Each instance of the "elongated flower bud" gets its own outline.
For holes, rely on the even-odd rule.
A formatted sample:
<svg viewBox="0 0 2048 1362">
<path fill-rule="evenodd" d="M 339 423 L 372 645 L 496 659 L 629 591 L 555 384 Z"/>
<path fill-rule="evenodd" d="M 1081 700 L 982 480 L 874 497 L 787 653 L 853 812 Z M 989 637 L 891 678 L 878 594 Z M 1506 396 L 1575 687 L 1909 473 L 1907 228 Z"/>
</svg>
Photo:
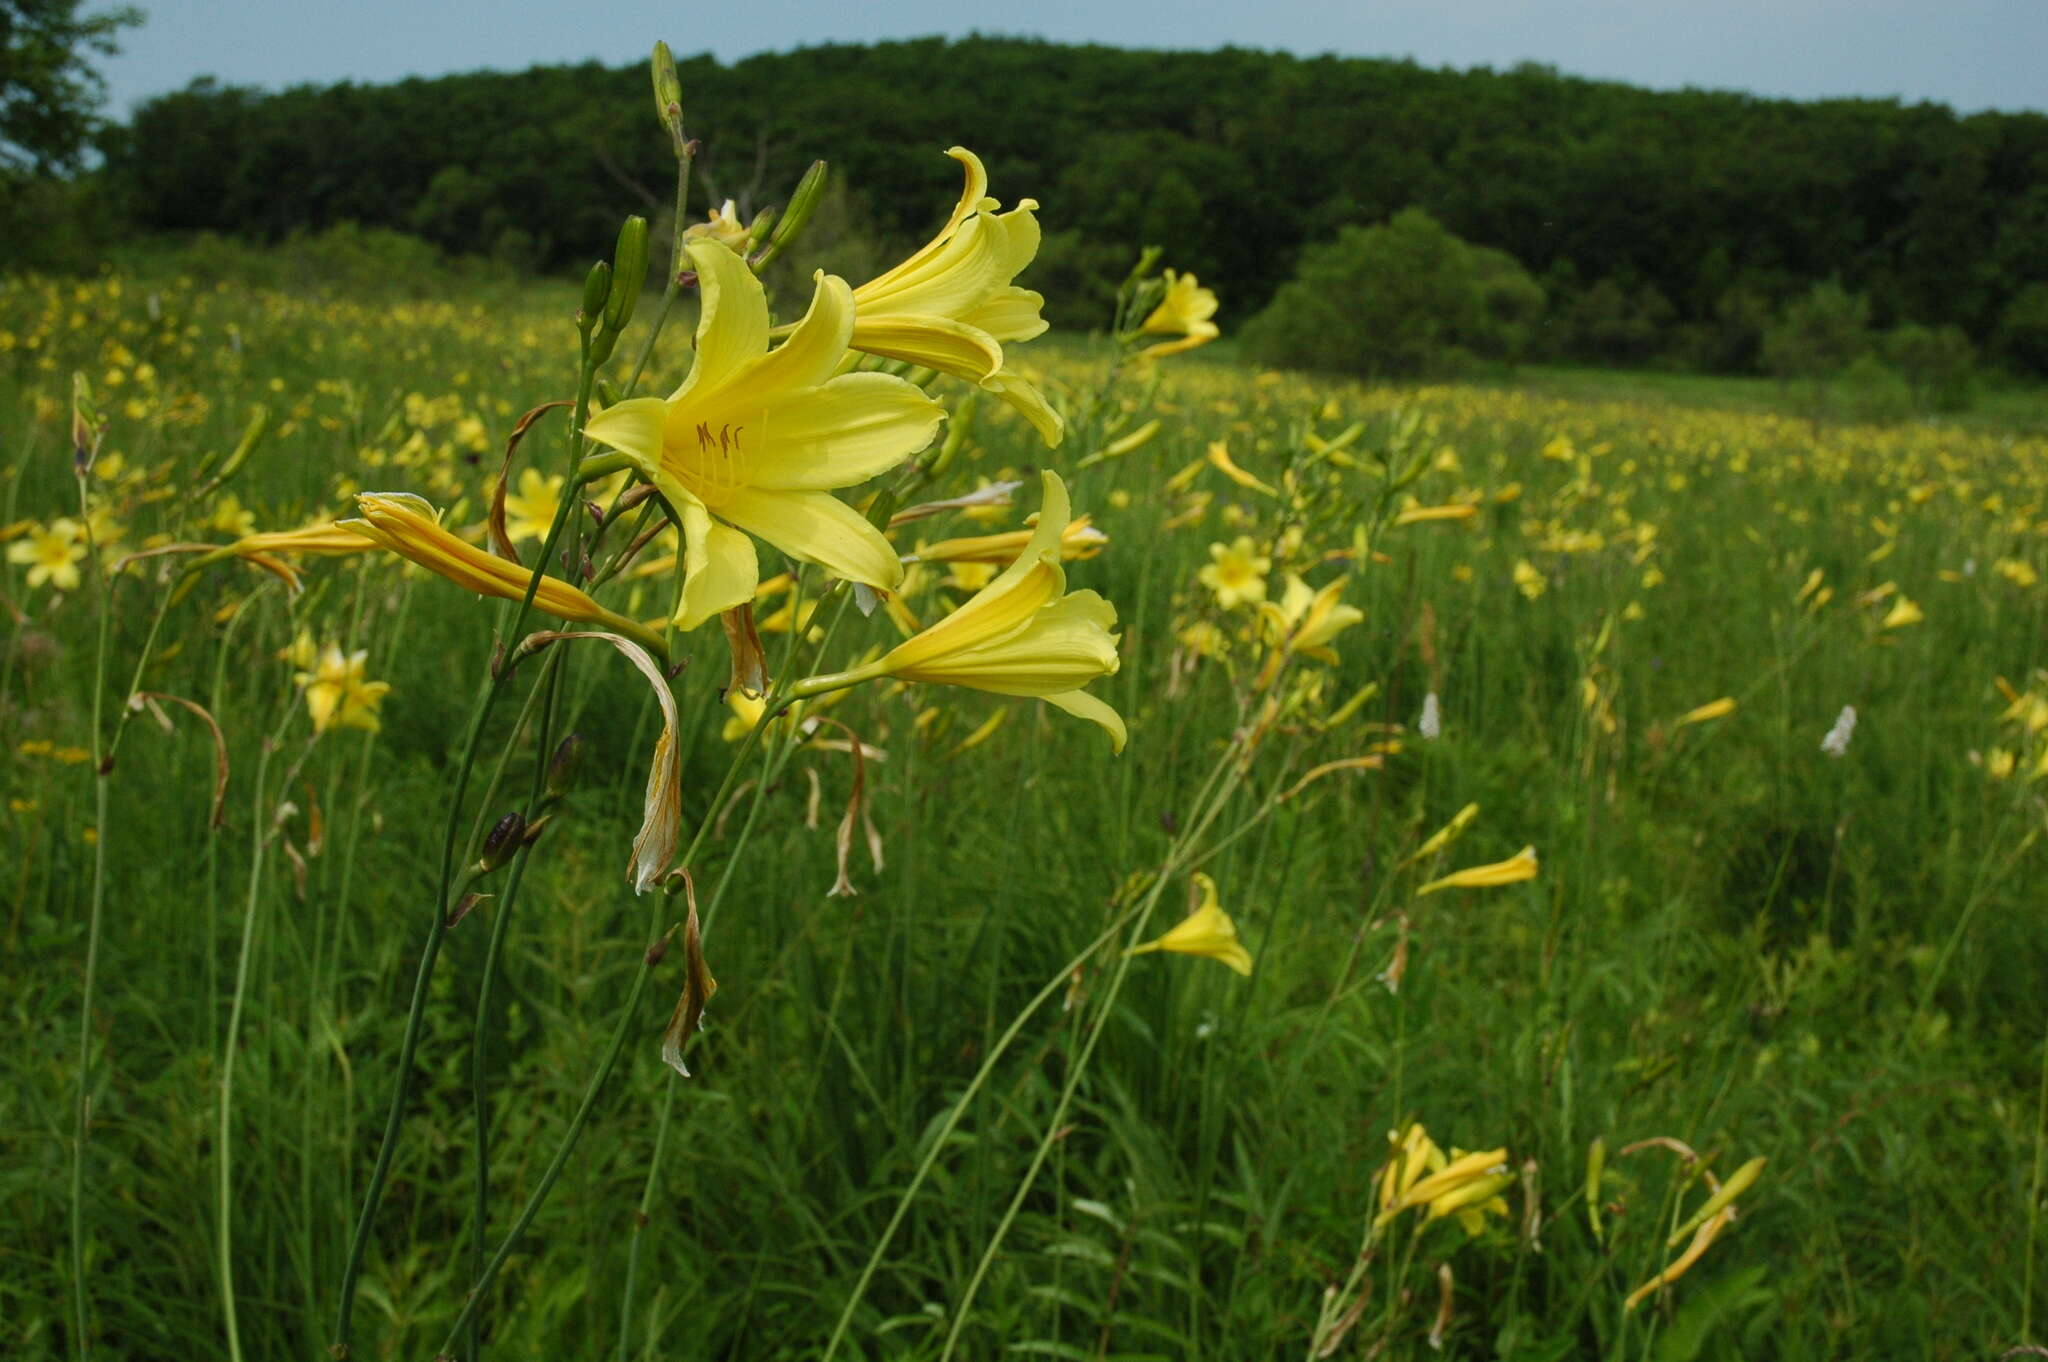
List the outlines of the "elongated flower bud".
<svg viewBox="0 0 2048 1362">
<path fill-rule="evenodd" d="M 668 131 L 679 156 L 683 154 L 684 141 L 682 114 L 682 95 L 679 78 L 671 52 L 666 43 L 657 41 L 654 46 L 651 59 L 651 74 L 657 118 Z"/>
<path fill-rule="evenodd" d="M 604 328 L 610 332 L 623 332 L 630 321 L 645 283 L 649 259 L 648 226 L 645 218 L 635 215 L 627 218 L 622 226 L 615 248 L 612 285 L 604 308 Z"/>
<path fill-rule="evenodd" d="M 757 273 L 790 247 L 806 226 L 821 202 L 828 178 L 827 162 L 817 159 L 809 167 L 792 193 L 769 238 L 767 249 L 753 265 Z"/>
<path fill-rule="evenodd" d="M 612 276 L 611 266 L 602 260 L 593 265 L 586 276 L 577 321 L 578 328 L 588 334 L 595 326 L 603 315 L 611 288 Z"/>
<path fill-rule="evenodd" d="M 546 795 L 551 798 L 560 798 L 572 788 L 587 745 L 581 734 L 571 733 L 559 743 L 550 760 L 546 778 Z"/>
<path fill-rule="evenodd" d="M 494 825 L 483 844 L 477 864 L 479 870 L 489 872 L 500 868 L 522 844 L 526 828 L 525 818 L 515 811 L 506 814 Z"/>
</svg>

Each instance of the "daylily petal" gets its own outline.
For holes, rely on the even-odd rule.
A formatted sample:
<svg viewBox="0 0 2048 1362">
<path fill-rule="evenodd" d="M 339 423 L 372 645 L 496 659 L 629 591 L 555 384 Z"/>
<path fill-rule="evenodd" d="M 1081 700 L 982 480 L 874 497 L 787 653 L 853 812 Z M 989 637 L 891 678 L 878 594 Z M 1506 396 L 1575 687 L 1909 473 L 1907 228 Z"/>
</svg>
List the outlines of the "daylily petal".
<svg viewBox="0 0 2048 1362">
<path fill-rule="evenodd" d="M 713 519 L 702 502 L 686 493 L 677 508 L 683 523 L 685 580 L 676 612 L 677 628 L 691 630 L 721 612 L 751 600 L 759 581 L 755 548 L 746 535 Z"/>
<path fill-rule="evenodd" d="M 756 416 L 763 433 L 749 452 L 743 475 L 749 485 L 767 491 L 822 490 L 856 485 L 901 463 L 905 452 L 926 445 L 946 413 L 914 386 L 886 374 L 846 374 L 818 387 L 802 388 L 774 399 Z"/>
<path fill-rule="evenodd" d="M 1052 408 L 1034 384 L 1012 371 L 1000 371 L 981 381 L 982 388 L 995 392 L 999 398 L 1026 418 L 1049 447 L 1057 447 L 1063 439 L 1064 421 L 1059 412 Z"/>
<path fill-rule="evenodd" d="M 686 242 L 685 249 L 699 277 L 700 313 L 696 334 L 696 360 L 692 369 L 670 400 L 724 383 L 740 366 L 759 357 L 769 344 L 769 319 L 764 289 L 745 261 L 728 248 L 709 241 Z"/>
<path fill-rule="evenodd" d="M 1096 723 L 1107 731 L 1111 739 L 1113 752 L 1120 754 L 1127 742 L 1127 730 L 1121 717 L 1110 705 L 1085 691 L 1073 690 L 1040 696 L 1048 703 L 1076 717 Z"/>
<path fill-rule="evenodd" d="M 844 579 L 884 590 L 893 590 L 901 581 L 903 570 L 893 547 L 862 515 L 830 495 L 820 491 L 773 491 L 742 489 L 722 499 L 717 510 L 724 519 L 773 545 L 800 561 L 817 563 Z"/>
<path fill-rule="evenodd" d="M 764 355 L 757 355 L 732 375 L 734 385 L 758 385 L 768 389 L 813 387 L 824 383 L 832 376 L 845 353 L 855 321 L 855 306 L 851 289 L 844 279 L 819 272 L 814 274 L 814 292 L 810 307 L 783 344 Z"/>
<path fill-rule="evenodd" d="M 929 367 L 979 384 L 1000 369 L 1003 359 L 1001 347 L 988 332 L 968 323 L 932 314 L 890 312 L 878 316 L 857 318 L 849 342 L 854 349 Z"/>
<path fill-rule="evenodd" d="M 590 417 L 585 426 L 585 435 L 626 455 L 647 475 L 660 467 L 667 404 L 660 398 L 646 397 L 626 399 Z"/>
</svg>

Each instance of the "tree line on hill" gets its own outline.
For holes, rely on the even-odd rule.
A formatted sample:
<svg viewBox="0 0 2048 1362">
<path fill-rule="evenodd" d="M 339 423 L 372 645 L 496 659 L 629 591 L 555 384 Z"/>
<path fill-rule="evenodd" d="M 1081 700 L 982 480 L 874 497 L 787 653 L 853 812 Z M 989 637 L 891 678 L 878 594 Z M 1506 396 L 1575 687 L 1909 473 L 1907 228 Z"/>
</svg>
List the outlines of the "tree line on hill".
<svg viewBox="0 0 2048 1362">
<path fill-rule="evenodd" d="M 1771 365 L 1770 340 L 1821 287 L 1836 287 L 1877 334 L 1908 326 L 1960 340 L 2018 370 L 2048 373 L 2048 117 L 1866 100 L 1798 102 L 1706 91 L 1661 92 L 1564 76 L 1544 66 L 1446 71 L 1400 61 L 1293 56 L 1236 49 L 1191 54 L 973 37 L 814 47 L 722 64 L 707 55 L 681 63 L 686 123 L 703 144 L 699 186 L 748 210 L 776 201 L 815 155 L 830 160 L 846 193 L 840 230 L 892 247 L 921 239 L 956 191 L 958 168 L 939 153 L 958 140 L 984 156 L 998 196 L 1038 198 L 1048 233 L 1032 276 L 1056 323 L 1091 325 L 1139 246 L 1155 242 L 1223 296 L 1225 320 L 1245 324 L 1322 252 L 1415 209 L 1475 253 L 1505 323 L 1525 330 L 1525 354 L 1749 372 Z M 105 136 L 101 192 L 138 228 L 274 239 L 349 222 L 413 233 L 445 249 L 547 270 L 578 266 L 605 250 L 626 207 L 658 215 L 669 194 L 670 152 L 650 112 L 644 68 L 592 64 L 265 93 L 201 83 L 148 102 Z M 1538 292 L 1504 285 L 1510 265 Z M 1543 324 L 1525 324 L 1535 296 Z"/>
</svg>

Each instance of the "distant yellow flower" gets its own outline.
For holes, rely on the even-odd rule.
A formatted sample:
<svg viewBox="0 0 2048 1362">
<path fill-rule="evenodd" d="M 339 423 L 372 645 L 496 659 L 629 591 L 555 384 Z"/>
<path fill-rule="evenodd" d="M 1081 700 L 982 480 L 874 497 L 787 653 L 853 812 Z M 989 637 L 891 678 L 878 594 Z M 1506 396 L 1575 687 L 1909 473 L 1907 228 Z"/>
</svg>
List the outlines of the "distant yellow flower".
<svg viewBox="0 0 2048 1362">
<path fill-rule="evenodd" d="M 1029 528 L 988 535 L 949 539 L 921 547 L 910 558 L 924 562 L 954 562 L 1009 563 L 1024 548 L 1034 531 Z M 1074 519 L 1061 535 L 1060 547 L 1063 559 L 1070 561 L 1095 557 L 1108 541 L 1108 535 L 1092 526 L 1092 517 L 1084 515 Z"/>
<path fill-rule="evenodd" d="M 304 688 L 306 702 L 316 734 L 340 727 L 357 728 L 375 732 L 380 728 L 378 709 L 390 688 L 387 682 L 365 680 L 366 651 L 360 650 L 345 656 L 337 645 L 329 645 L 320 653 L 312 669 L 296 673 L 295 681 Z"/>
<path fill-rule="evenodd" d="M 1393 522 L 1396 526 L 1443 521 L 1460 521 L 1472 518 L 1477 514 L 1477 506 L 1469 502 L 1434 506 L 1410 506 L 1397 513 Z"/>
<path fill-rule="evenodd" d="M 846 672 L 809 678 L 793 688 L 797 696 L 820 694 L 886 675 L 914 682 L 956 685 L 1007 695 L 1038 698 L 1106 729 L 1119 753 L 1126 740 L 1125 724 L 1113 708 L 1080 688 L 1119 669 L 1114 607 L 1092 590 L 1066 593 L 1057 528 L 1070 523 L 1070 501 L 1062 480 L 1049 470 L 1042 472 L 1044 502 L 1026 550 L 986 586 L 951 613 L 874 661 Z"/>
<path fill-rule="evenodd" d="M 430 504 L 415 496 L 397 493 L 362 493 L 356 499 L 364 518 L 343 521 L 338 524 L 477 594 L 513 600 L 522 600 L 534 575 L 528 569 L 471 544 L 440 525 Z M 557 577 L 542 574 L 532 600 L 535 608 L 565 620 L 601 624 L 633 638 L 659 652 L 665 651 L 662 641 L 642 625 L 609 610 L 582 591 Z"/>
<path fill-rule="evenodd" d="M 1468 1232 L 1478 1232 L 1486 1210 L 1506 1214 L 1505 1202 L 1498 1202 L 1498 1193 L 1513 1181 L 1505 1147 L 1469 1153 L 1454 1149 L 1448 1158 L 1420 1125 L 1412 1125 L 1400 1135 L 1390 1137 L 1396 1150 L 1380 1174 L 1379 1197 L 1380 1209 L 1374 1221 L 1375 1228 L 1383 1227 L 1408 1209 L 1428 1206 L 1427 1220 L 1458 1213 Z"/>
<path fill-rule="evenodd" d="M 1221 962 L 1241 975 L 1248 976 L 1252 973 L 1252 958 L 1239 940 L 1233 921 L 1219 906 L 1217 886 L 1209 875 L 1198 872 L 1192 877 L 1199 894 L 1199 903 L 1187 917 L 1159 938 L 1129 949 L 1126 956 L 1162 951 L 1202 956 Z"/>
<path fill-rule="evenodd" d="M 1675 727 L 1680 727 L 1707 722 L 1724 717 L 1736 710 L 1737 702 L 1731 697 L 1721 697 L 1688 711 L 1676 721 Z"/>
<path fill-rule="evenodd" d="M 27 584 L 32 589 L 48 582 L 61 592 L 76 590 L 82 581 L 77 564 L 86 557 L 86 549 L 76 521 L 60 517 L 48 526 L 36 525 L 25 536 L 8 545 L 7 556 L 9 562 L 28 565 Z"/>
<path fill-rule="evenodd" d="M 1902 628 L 1921 623 L 1924 619 L 1924 612 L 1908 597 L 1900 595 L 1881 622 L 1880 629 L 1887 630 Z"/>
<path fill-rule="evenodd" d="M 1239 536 L 1230 545 L 1212 544 L 1209 550 L 1213 562 L 1199 569 L 1198 580 L 1214 593 L 1220 606 L 1228 609 L 1265 600 L 1267 592 L 1265 575 L 1271 568 L 1271 559 L 1258 553 L 1255 543 L 1249 536 Z"/>
<path fill-rule="evenodd" d="M 216 532 L 240 537 L 254 533 L 255 517 L 253 513 L 243 508 L 234 494 L 230 493 L 222 496 L 216 504 L 205 527 Z"/>
<path fill-rule="evenodd" d="M 706 221 L 692 224 L 684 230 L 685 241 L 709 240 L 737 253 L 742 249 L 749 237 L 749 228 L 739 219 L 735 201 L 728 197 L 720 207 L 709 214 Z"/>
<path fill-rule="evenodd" d="M 1287 653 L 1305 656 L 1334 666 L 1340 659 L 1329 645 L 1336 635 L 1364 618 L 1362 609 L 1339 602 L 1345 579 L 1337 578 L 1318 590 L 1312 590 L 1298 574 L 1287 573 L 1281 602 L 1264 601 L 1258 607 L 1261 627 L 1270 646 Z"/>
<path fill-rule="evenodd" d="M 1466 868 L 1428 883 L 1416 891 L 1418 897 L 1447 889 L 1469 889 L 1498 887 L 1533 879 L 1538 874 L 1539 862 L 1533 846 L 1528 846 L 1514 856 L 1499 862 Z"/>
<path fill-rule="evenodd" d="M 1140 358 L 1159 358 L 1193 349 L 1216 338 L 1221 331 L 1211 319 L 1219 306 L 1215 291 L 1200 286 L 1193 274 L 1178 274 L 1171 268 L 1164 271 L 1166 290 L 1162 299 L 1140 326 L 1140 334 L 1170 336 L 1174 339 L 1153 344 L 1140 352 Z"/>
<path fill-rule="evenodd" d="M 878 373 L 835 374 L 855 324 L 852 293 L 843 280 L 819 273 L 810 310 L 782 345 L 769 351 L 769 314 L 762 286 L 744 262 L 726 248 L 701 240 L 685 247 L 699 276 L 702 299 L 694 368 L 669 398 L 627 398 L 589 419 L 589 437 L 629 456 L 639 474 L 660 489 L 683 520 L 685 580 L 674 618 L 686 630 L 752 598 L 759 574 L 751 533 L 800 561 L 818 563 L 842 579 L 892 591 L 903 576 L 895 551 L 865 518 L 830 493 L 885 472 L 928 443 L 944 414 L 940 406 L 902 378 Z"/>
<path fill-rule="evenodd" d="M 1028 341 L 1048 329 L 1040 314 L 1043 296 L 1011 282 L 1034 259 L 1041 238 L 1033 199 L 1022 199 L 1009 213 L 996 213 L 997 201 L 987 197 L 987 173 L 976 154 L 957 145 L 946 152 L 965 169 L 965 187 L 948 221 L 931 241 L 897 266 L 852 291 L 857 313 L 848 345 L 860 351 L 924 365 L 989 390 L 1026 417 L 1049 446 L 1063 438 L 1063 420 L 1031 383 L 1006 367 L 1003 343 Z"/>
<path fill-rule="evenodd" d="M 1277 490 L 1234 462 L 1225 443 L 1221 441 L 1212 441 L 1207 448 L 1205 457 L 1207 463 L 1222 472 L 1234 483 L 1270 496 L 1278 496 Z"/>
<path fill-rule="evenodd" d="M 1517 560 L 1513 570 L 1513 582 L 1524 597 L 1533 601 L 1542 596 L 1547 588 L 1547 580 L 1527 559 Z"/>
<path fill-rule="evenodd" d="M 531 538 L 544 541 L 559 511 L 564 477 L 560 475 L 546 476 L 531 467 L 521 470 L 517 492 L 508 492 L 505 501 L 507 535 L 514 541 Z"/>
</svg>

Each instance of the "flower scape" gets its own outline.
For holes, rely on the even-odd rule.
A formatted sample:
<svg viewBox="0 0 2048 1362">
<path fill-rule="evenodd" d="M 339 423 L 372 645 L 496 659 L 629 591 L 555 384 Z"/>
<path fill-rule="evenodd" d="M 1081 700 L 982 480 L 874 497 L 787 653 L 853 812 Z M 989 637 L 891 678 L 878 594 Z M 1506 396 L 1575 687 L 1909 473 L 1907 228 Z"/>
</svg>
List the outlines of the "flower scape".
<svg viewBox="0 0 2048 1362">
<path fill-rule="evenodd" d="M 2048 959 L 2032 893 L 2048 766 L 2048 656 L 2040 648 L 2048 445 L 2036 429 L 1817 421 L 1778 407 L 1494 382 L 1379 385 L 1240 364 L 1233 306 L 1201 252 L 1074 239 L 1058 171 L 940 139 L 899 149 L 927 163 L 926 228 L 885 250 L 853 229 L 860 201 L 782 127 L 744 186 L 733 110 L 697 106 L 667 47 L 655 48 L 648 139 L 676 176 L 655 224 L 630 216 L 580 285 L 428 274 L 413 293 L 216 284 L 204 264 L 0 279 L 6 651 L 0 670 L 16 1127 L 22 1135 L 0 1337 L 23 1356 L 1215 1357 L 1632 1356 L 1879 1353 L 1885 1336 L 2036 1346 L 2041 1136 L 2024 1008 Z"/>
</svg>

